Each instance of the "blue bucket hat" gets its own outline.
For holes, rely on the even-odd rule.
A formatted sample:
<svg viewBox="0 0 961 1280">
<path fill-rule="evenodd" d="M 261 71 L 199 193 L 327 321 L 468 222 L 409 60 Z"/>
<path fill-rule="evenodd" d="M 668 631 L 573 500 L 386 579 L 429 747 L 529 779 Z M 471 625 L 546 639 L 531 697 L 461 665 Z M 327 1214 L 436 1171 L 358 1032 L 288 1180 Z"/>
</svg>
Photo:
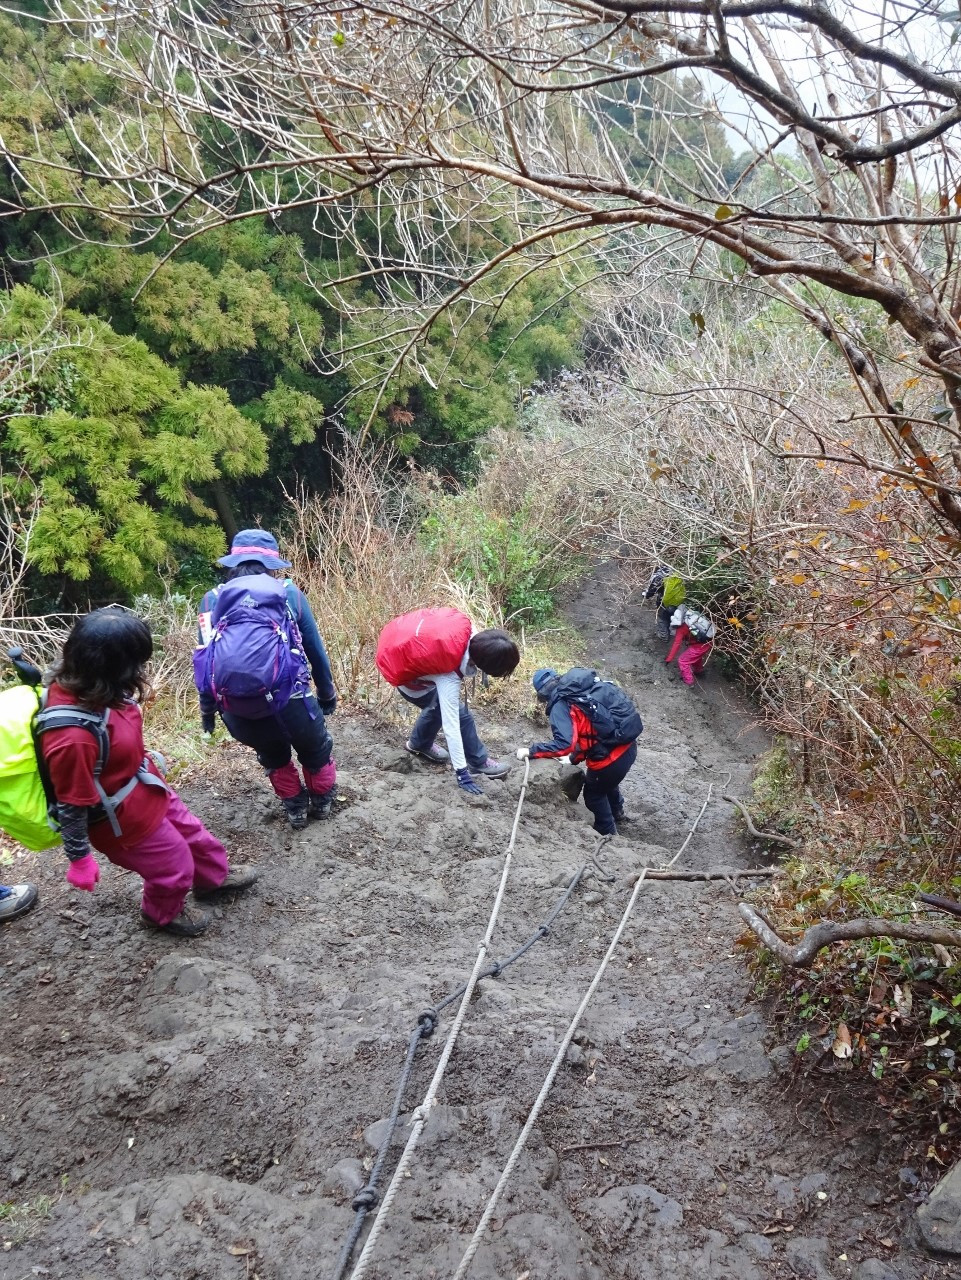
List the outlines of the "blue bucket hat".
<svg viewBox="0 0 961 1280">
<path fill-rule="evenodd" d="M 232 541 L 229 554 L 219 559 L 217 563 L 227 568 L 233 568 L 245 561 L 258 561 L 268 570 L 291 568 L 291 563 L 281 557 L 276 539 L 267 531 L 260 529 L 247 529 L 239 532 Z"/>
<path fill-rule="evenodd" d="M 556 679 L 557 673 L 554 669 L 548 668 L 540 668 L 535 671 L 532 678 L 532 684 L 536 693 L 540 694 L 551 680 Z"/>
</svg>

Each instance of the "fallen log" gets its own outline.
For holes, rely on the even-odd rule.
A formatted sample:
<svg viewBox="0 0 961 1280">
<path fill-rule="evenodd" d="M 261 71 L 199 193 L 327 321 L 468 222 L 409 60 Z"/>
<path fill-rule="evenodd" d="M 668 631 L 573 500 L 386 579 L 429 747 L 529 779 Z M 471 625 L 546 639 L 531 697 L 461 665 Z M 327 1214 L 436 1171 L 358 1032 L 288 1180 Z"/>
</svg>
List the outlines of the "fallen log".
<svg viewBox="0 0 961 1280">
<path fill-rule="evenodd" d="M 800 842 L 784 836 L 759 830 L 755 827 L 748 811 L 741 801 L 728 794 L 723 794 L 722 798 L 736 807 L 741 813 L 750 834 L 754 837 L 782 844 L 790 848 L 795 849 L 800 847 Z"/>
<path fill-rule="evenodd" d="M 779 936 L 770 924 L 752 907 L 742 901 L 738 909 L 743 919 L 764 944 L 786 964 L 796 967 L 806 966 L 821 949 L 836 942 L 873 937 L 891 937 L 911 941 L 954 947 L 961 946 L 961 933 L 934 925 L 920 924 L 877 918 L 861 918 L 848 921 L 834 922 L 824 921 L 807 929 L 798 942 L 792 945 Z"/>
</svg>

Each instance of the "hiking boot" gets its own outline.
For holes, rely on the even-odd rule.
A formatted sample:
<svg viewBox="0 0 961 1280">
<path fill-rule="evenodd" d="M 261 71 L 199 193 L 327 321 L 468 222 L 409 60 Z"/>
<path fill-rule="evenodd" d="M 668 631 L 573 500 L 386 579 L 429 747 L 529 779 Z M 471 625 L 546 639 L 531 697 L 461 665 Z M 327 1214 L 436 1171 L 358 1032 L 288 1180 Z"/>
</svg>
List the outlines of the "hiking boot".
<svg viewBox="0 0 961 1280">
<path fill-rule="evenodd" d="M 245 866 L 229 867 L 225 880 L 219 885 L 206 888 L 194 888 L 193 892 L 196 900 L 209 900 L 230 892 L 241 892 L 251 887 L 258 879 L 258 873 L 254 868 Z"/>
<path fill-rule="evenodd" d="M 29 882 L 11 886 L 0 886 L 0 923 L 15 919 L 31 910 L 38 900 L 38 888 Z"/>
<path fill-rule="evenodd" d="M 283 797 L 282 802 L 290 827 L 294 830 L 302 830 L 307 826 L 309 799 L 307 790 L 303 787 L 299 795 L 292 797 Z"/>
<path fill-rule="evenodd" d="M 485 776 L 491 778 L 502 778 L 507 776 L 510 771 L 510 764 L 487 757 L 483 764 L 478 766 L 470 765 L 469 767 L 472 774 Z"/>
<path fill-rule="evenodd" d="M 309 792 L 308 807 L 309 817 L 324 820 L 330 817 L 337 790 L 336 784 L 330 791 L 322 794 Z"/>
<path fill-rule="evenodd" d="M 192 911 L 185 905 L 179 915 L 165 925 L 160 925 L 141 910 L 141 917 L 145 924 L 153 929 L 177 936 L 191 938 L 197 937 L 205 931 L 210 923 L 211 919 L 210 915 L 204 912 Z"/>
<path fill-rule="evenodd" d="M 449 753 L 434 742 L 428 748 L 420 749 L 412 746 L 409 739 L 405 744 L 405 749 L 409 752 L 431 763 L 438 764 L 445 764 L 449 762 Z"/>
<path fill-rule="evenodd" d="M 657 621 L 655 624 L 654 633 L 655 638 L 663 640 L 668 640 L 670 637 L 670 630 L 666 622 Z"/>
</svg>

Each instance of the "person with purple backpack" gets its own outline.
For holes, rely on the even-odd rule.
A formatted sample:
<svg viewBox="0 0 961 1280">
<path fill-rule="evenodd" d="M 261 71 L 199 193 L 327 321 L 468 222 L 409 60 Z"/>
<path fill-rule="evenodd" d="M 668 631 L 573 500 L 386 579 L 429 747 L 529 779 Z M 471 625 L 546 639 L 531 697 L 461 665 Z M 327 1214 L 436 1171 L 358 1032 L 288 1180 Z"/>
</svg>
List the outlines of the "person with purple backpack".
<svg viewBox="0 0 961 1280">
<path fill-rule="evenodd" d="M 198 617 L 198 647 L 194 655 L 195 681 L 199 694 L 203 732 L 212 733 L 217 711 L 231 736 L 255 751 L 294 831 L 305 828 L 309 816 L 328 818 L 336 790 L 336 763 L 333 757 L 333 741 L 324 719 L 336 710 L 337 699 L 327 653 L 306 597 L 283 573 L 291 564 L 281 557 L 275 537 L 262 529 L 247 529 L 234 536 L 229 554 L 217 562 L 229 570 L 228 581 L 204 594 Z M 292 755 L 295 750 L 303 772 L 303 782 Z"/>
</svg>

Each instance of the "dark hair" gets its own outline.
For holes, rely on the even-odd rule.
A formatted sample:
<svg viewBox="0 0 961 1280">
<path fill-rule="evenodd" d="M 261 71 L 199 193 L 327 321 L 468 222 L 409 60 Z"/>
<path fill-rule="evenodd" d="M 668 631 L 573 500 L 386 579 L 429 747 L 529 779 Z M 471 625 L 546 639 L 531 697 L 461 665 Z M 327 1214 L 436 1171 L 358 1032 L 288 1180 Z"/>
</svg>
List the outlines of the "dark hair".
<svg viewBox="0 0 961 1280">
<path fill-rule="evenodd" d="M 257 574 L 272 574 L 276 572 L 261 561 L 253 559 L 249 559 L 241 562 L 229 570 L 226 581 L 230 581 L 239 577 Z"/>
<path fill-rule="evenodd" d="M 502 629 L 487 629 L 476 634 L 470 639 L 469 652 L 471 662 L 481 671 L 496 677 L 506 676 L 515 670 L 520 660 L 520 653 L 514 640 Z"/>
<path fill-rule="evenodd" d="M 80 618 L 73 627 L 64 645 L 62 656 L 53 669 L 53 677 L 63 689 L 91 708 L 120 707 L 127 698 L 137 696 L 142 702 L 148 691 L 145 667 L 153 652 L 152 636 L 148 624 L 135 613 L 120 606 L 109 606 L 94 611 Z"/>
</svg>

